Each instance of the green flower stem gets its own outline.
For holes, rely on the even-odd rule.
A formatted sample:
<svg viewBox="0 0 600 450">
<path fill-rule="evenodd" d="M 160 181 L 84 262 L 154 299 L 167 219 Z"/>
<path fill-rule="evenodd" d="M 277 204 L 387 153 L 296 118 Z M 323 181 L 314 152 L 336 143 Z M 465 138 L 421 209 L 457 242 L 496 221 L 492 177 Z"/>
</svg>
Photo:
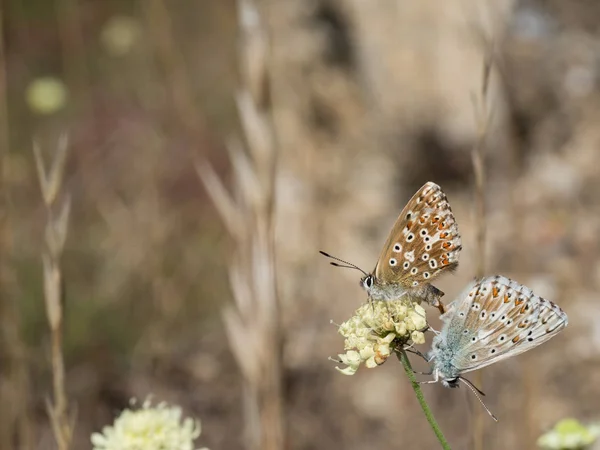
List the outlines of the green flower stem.
<svg viewBox="0 0 600 450">
<path fill-rule="evenodd" d="M 406 373 L 410 381 L 417 398 L 426 418 L 434 432 L 441 445 L 444 450 L 451 450 L 450 446 L 446 440 L 425 399 L 419 384 L 416 379 L 414 372 L 404 349 L 396 352 L 397 357 L 402 363 Z"/>
</svg>

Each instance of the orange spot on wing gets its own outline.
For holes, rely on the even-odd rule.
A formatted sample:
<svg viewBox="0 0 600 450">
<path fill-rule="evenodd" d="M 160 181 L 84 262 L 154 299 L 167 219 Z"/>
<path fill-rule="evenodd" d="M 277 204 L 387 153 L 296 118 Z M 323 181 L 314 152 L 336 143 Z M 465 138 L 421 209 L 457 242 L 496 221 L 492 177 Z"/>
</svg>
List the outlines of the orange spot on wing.
<svg viewBox="0 0 600 450">
<path fill-rule="evenodd" d="M 499 293 L 499 291 L 497 287 L 495 285 L 493 288 L 492 294 L 493 292 L 493 297 L 498 297 Z"/>
<path fill-rule="evenodd" d="M 436 216 L 436 217 L 433 218 L 431 222 L 433 223 L 431 224 L 435 224 L 439 222 L 440 220 L 440 218 Z"/>
<path fill-rule="evenodd" d="M 526 306 L 523 306 L 520 310 L 519 312 L 520 314 L 524 314 L 525 313 L 527 309 Z"/>
<path fill-rule="evenodd" d="M 513 343 L 517 343 L 520 339 L 520 337 L 519 336 L 515 336 L 512 340 Z"/>
<path fill-rule="evenodd" d="M 419 218 L 419 222 L 420 224 L 424 224 L 426 220 L 426 218 L 422 216 L 420 217 Z"/>
<path fill-rule="evenodd" d="M 507 294 L 506 296 L 505 294 L 504 299 L 504 303 L 509 303 L 510 301 L 510 299 Z"/>
<path fill-rule="evenodd" d="M 521 305 L 524 301 L 523 299 L 516 299 L 515 301 L 515 305 L 517 306 Z"/>
<path fill-rule="evenodd" d="M 438 226 L 438 230 L 442 230 L 442 229 L 446 228 L 446 226 L 444 222 L 440 222 Z"/>
<path fill-rule="evenodd" d="M 407 222 L 406 229 L 408 229 L 412 228 L 413 222 L 412 220 L 411 220 Z"/>
<path fill-rule="evenodd" d="M 523 322 L 519 323 L 518 328 L 525 328 L 527 325 L 524 320 Z"/>
<path fill-rule="evenodd" d="M 447 241 L 443 243 L 442 246 L 444 249 L 449 250 L 452 246 L 451 242 Z"/>
</svg>

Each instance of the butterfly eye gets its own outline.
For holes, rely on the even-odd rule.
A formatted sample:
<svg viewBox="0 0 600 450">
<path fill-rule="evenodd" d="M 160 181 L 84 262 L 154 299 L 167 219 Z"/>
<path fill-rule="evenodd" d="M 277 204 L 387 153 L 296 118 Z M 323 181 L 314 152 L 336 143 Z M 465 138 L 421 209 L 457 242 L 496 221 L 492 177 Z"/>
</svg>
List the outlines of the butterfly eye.
<svg viewBox="0 0 600 450">
<path fill-rule="evenodd" d="M 364 284 L 367 288 L 371 288 L 373 284 L 373 277 L 371 276 L 367 276 L 364 282 Z"/>
</svg>

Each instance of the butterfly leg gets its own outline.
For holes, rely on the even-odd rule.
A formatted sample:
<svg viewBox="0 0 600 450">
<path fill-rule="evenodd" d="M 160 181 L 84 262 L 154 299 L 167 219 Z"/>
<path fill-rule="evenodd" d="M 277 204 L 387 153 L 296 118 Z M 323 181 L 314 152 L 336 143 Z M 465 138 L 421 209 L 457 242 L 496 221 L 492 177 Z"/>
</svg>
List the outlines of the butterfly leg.
<svg viewBox="0 0 600 450">
<path fill-rule="evenodd" d="M 428 324 L 427 330 L 428 330 L 435 334 L 435 335 L 439 335 L 440 333 L 440 332 L 436 330 Z"/>
<path fill-rule="evenodd" d="M 439 374 L 437 370 L 433 371 L 433 380 L 421 381 L 416 382 L 419 384 L 430 384 L 437 383 L 439 380 Z"/>
<path fill-rule="evenodd" d="M 423 353 L 416 349 L 412 348 L 411 349 L 412 343 L 411 346 L 407 347 L 404 348 L 405 351 L 415 354 L 419 356 L 425 360 L 426 362 L 430 362 L 430 358 L 429 360 Z"/>
<path fill-rule="evenodd" d="M 368 302 L 370 303 L 373 315 L 375 313 L 374 302 L 374 301 L 370 295 L 368 298 Z"/>
<path fill-rule="evenodd" d="M 388 318 L 392 319 L 392 313 L 389 307 L 389 303 L 387 302 L 385 302 L 386 308 L 388 314 Z"/>
</svg>

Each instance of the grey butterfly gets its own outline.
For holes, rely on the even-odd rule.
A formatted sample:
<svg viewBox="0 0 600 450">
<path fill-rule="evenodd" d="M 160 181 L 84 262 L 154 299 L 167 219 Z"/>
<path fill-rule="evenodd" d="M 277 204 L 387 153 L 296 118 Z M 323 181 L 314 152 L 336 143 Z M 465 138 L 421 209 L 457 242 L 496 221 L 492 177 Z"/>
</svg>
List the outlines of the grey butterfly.
<svg viewBox="0 0 600 450">
<path fill-rule="evenodd" d="M 354 265 L 321 251 L 326 256 L 342 262 L 345 266 L 335 263 L 333 265 L 358 269 L 365 275 L 360 281 L 362 287 L 367 291 L 370 301 L 393 301 L 402 298 L 413 301 L 425 301 L 444 312 L 444 307 L 440 301 L 444 293 L 430 284 L 437 276 L 451 271 L 457 268 L 459 254 L 462 248 L 458 227 L 446 196 L 438 185 L 432 182 L 427 182 L 416 192 L 403 209 L 391 230 L 374 269 L 370 274 Z"/>
<path fill-rule="evenodd" d="M 481 280 L 473 284 L 448 306 L 448 311 L 441 317 L 444 323 L 442 330 L 433 340 L 432 348 L 427 356 L 428 361 L 433 360 L 432 372 L 434 379 L 426 383 L 434 383 L 440 380 L 444 386 L 452 388 L 457 387 L 460 380 L 476 391 L 483 394 L 461 375 L 520 354 L 545 342 L 557 334 L 567 326 L 568 318 L 565 312 L 557 305 L 534 294 L 529 288 L 502 276 L 493 276 Z"/>
</svg>

